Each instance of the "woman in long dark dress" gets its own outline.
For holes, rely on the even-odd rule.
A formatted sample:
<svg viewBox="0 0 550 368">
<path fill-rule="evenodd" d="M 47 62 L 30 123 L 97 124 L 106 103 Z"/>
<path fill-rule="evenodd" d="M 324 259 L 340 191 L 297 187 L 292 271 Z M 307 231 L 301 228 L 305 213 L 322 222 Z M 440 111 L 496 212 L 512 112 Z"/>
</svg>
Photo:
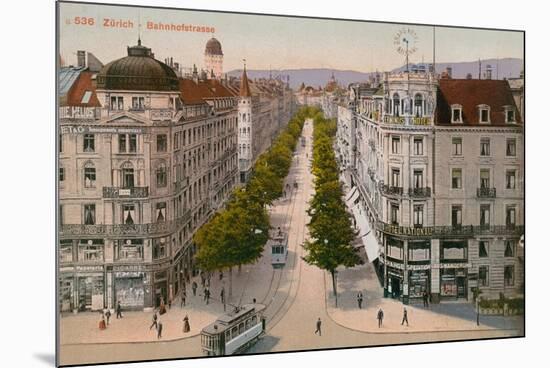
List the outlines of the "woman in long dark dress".
<svg viewBox="0 0 550 368">
<path fill-rule="evenodd" d="M 183 320 L 184 323 L 183 328 L 183 332 L 186 333 L 190 331 L 190 327 L 188 315 L 187 317 L 187 314 Z"/>
</svg>

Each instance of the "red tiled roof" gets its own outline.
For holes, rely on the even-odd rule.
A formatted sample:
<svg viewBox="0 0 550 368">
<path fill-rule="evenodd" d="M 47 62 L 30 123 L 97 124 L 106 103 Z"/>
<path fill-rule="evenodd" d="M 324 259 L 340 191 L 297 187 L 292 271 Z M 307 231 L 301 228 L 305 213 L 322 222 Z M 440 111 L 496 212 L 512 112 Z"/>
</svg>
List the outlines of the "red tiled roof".
<svg viewBox="0 0 550 368">
<path fill-rule="evenodd" d="M 95 88 L 92 83 L 92 75 L 94 74 L 88 71 L 82 71 L 78 77 L 67 93 L 66 99 L 66 103 L 62 104 L 63 105 L 71 106 L 92 107 L 99 107 L 101 106 L 97 97 Z M 88 91 L 92 92 L 90 99 L 87 103 L 82 103 L 82 99 L 87 90 Z"/>
<path fill-rule="evenodd" d="M 206 84 L 202 83 L 197 84 L 193 80 L 189 79 L 180 79 L 179 81 L 180 97 L 184 104 L 190 105 L 203 104 L 205 103 L 205 98 L 213 97 L 211 92 Z"/>
<path fill-rule="evenodd" d="M 219 81 L 220 80 L 214 79 L 210 79 L 206 81 L 205 81 L 214 97 L 234 97 L 234 94 Z"/>
<path fill-rule="evenodd" d="M 451 105 L 457 104 L 462 106 L 462 115 L 463 125 L 472 126 L 480 125 L 478 105 L 486 105 L 490 106 L 490 126 L 502 126 L 507 125 L 505 115 L 504 106 L 512 106 L 515 111 L 515 118 L 518 124 L 522 123 L 520 115 L 515 103 L 507 81 L 503 80 L 450 79 L 440 79 L 437 96 L 436 125 L 451 125 Z"/>
</svg>

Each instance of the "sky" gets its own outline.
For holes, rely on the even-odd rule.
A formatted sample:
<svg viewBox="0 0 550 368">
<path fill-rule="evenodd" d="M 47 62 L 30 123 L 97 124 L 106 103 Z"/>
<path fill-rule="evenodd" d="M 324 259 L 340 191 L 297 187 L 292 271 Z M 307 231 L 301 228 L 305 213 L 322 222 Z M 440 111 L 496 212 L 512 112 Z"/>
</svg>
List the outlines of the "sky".
<svg viewBox="0 0 550 368">
<path fill-rule="evenodd" d="M 152 48 L 155 58 L 162 61 L 167 57 L 171 57 L 185 67 L 190 67 L 195 63 L 199 69 L 204 66 L 204 50 L 206 42 L 212 37 L 216 37 L 221 43 L 224 55 L 224 72 L 242 68 L 244 58 L 249 69 L 274 69 L 327 68 L 341 70 L 353 70 L 362 72 L 385 71 L 404 65 L 405 57 L 397 51 L 393 38 L 401 29 L 412 29 L 416 35 L 415 52 L 410 57 L 410 63 L 433 60 L 433 27 L 356 21 L 343 21 L 257 15 L 220 13 L 167 9 L 160 9 L 84 4 L 59 3 L 59 42 L 60 54 L 67 64 L 76 65 L 76 50 L 84 50 L 91 52 L 105 64 L 127 55 L 126 47 L 135 45 L 140 34 L 143 45 Z M 457 62 L 493 58 L 523 58 L 523 32 L 439 27 L 435 29 L 435 44 L 436 62 Z M 147 22 L 204 26 L 215 28 L 215 33 L 165 31 L 147 29 Z M 104 19 L 132 21 L 133 28 L 104 27 Z M 84 19 L 93 19 L 93 25 L 84 24 Z M 411 47 L 414 40 L 409 36 Z"/>
</svg>

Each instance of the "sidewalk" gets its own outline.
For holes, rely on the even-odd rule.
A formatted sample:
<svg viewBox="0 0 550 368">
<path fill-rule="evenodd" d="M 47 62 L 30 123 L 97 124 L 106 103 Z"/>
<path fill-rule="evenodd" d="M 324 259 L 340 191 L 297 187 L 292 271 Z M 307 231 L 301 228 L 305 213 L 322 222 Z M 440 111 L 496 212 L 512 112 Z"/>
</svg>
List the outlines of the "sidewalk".
<svg viewBox="0 0 550 368">
<path fill-rule="evenodd" d="M 344 327 L 354 330 L 372 333 L 442 332 L 447 331 L 474 331 L 508 329 L 518 330 L 518 334 L 523 332 L 523 316 L 480 316 L 480 326 L 477 326 L 476 320 L 477 314 L 473 305 L 467 302 L 445 303 L 431 305 L 427 308 L 423 307 L 422 302 L 418 304 L 404 305 L 399 301 L 388 298 L 383 298 L 383 290 L 380 286 L 372 264 L 367 264 L 348 269 L 338 269 L 338 308 L 335 307 L 335 303 L 330 273 L 325 273 L 327 313 L 334 322 Z M 380 307 L 384 313 L 383 326 L 378 328 L 377 313 Z M 409 326 L 401 325 L 404 306 L 407 310 Z M 360 290 L 363 294 L 363 302 L 362 309 L 358 309 L 357 294 Z"/>
</svg>

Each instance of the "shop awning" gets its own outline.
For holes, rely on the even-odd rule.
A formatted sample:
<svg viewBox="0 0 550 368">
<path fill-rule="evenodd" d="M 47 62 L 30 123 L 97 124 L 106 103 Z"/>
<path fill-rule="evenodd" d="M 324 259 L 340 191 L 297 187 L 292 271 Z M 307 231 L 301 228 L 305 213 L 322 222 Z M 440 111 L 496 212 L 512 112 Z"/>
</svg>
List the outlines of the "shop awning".
<svg viewBox="0 0 550 368">
<path fill-rule="evenodd" d="M 357 189 L 357 187 L 353 187 L 351 191 L 347 194 L 346 198 L 346 202 L 349 207 L 352 208 L 356 199 L 359 197 L 359 193 Z"/>
<path fill-rule="evenodd" d="M 353 206 L 351 206 L 353 215 L 355 219 L 357 228 L 359 229 L 359 236 L 363 236 L 364 235 L 370 231 L 370 227 L 367 219 L 365 211 L 361 210 L 360 204 Z"/>
<path fill-rule="evenodd" d="M 362 237 L 362 241 L 365 247 L 368 259 L 371 263 L 378 258 L 379 254 L 379 245 L 377 240 L 375 236 L 371 230 L 367 234 Z"/>
</svg>

